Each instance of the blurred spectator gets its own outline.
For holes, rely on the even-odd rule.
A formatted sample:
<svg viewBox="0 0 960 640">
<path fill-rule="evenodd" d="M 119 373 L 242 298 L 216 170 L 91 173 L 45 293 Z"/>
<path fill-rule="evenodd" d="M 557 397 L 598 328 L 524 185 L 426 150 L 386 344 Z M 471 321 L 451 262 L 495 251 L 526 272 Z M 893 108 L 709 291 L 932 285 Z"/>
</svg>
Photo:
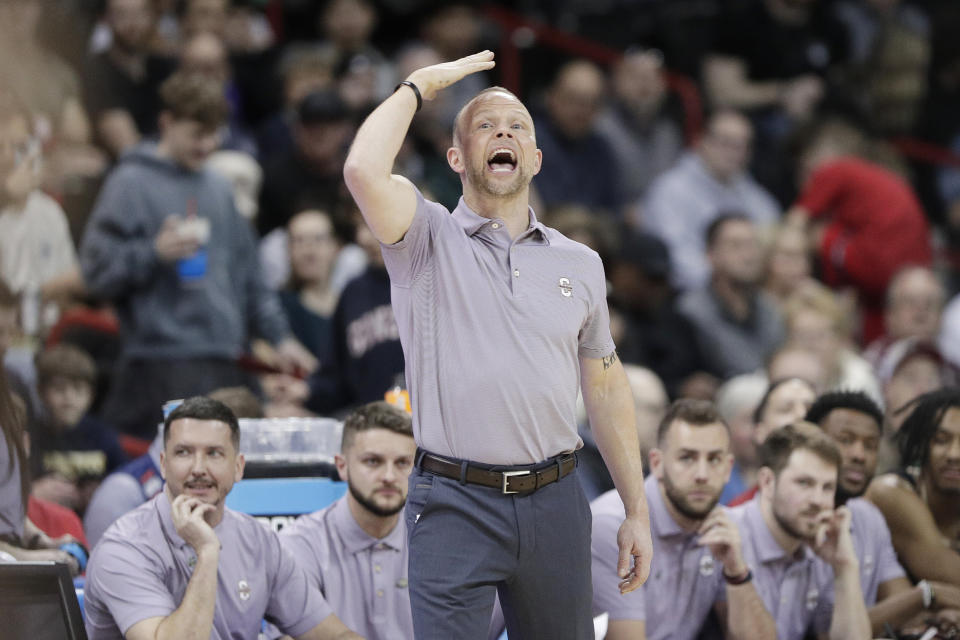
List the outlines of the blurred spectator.
<svg viewBox="0 0 960 640">
<path fill-rule="evenodd" d="M 941 351 L 954 368 L 960 371 L 960 293 L 948 303 L 942 315 L 941 329 L 939 335 L 938 344 Z"/>
<path fill-rule="evenodd" d="M 705 233 L 708 226 L 723 212 L 734 211 L 741 212 L 759 225 L 768 225 L 777 220 L 780 210 L 778 203 L 747 173 L 753 135 L 752 127 L 747 119 L 737 111 L 720 111 L 707 121 L 706 131 L 695 151 L 685 154 L 675 166 L 656 178 L 649 188 L 641 208 L 634 217 L 634 222 L 666 243 L 670 251 L 672 268 L 672 281 L 680 290 L 690 290 L 703 286 L 709 278 L 709 265 L 705 255 Z"/>
<path fill-rule="evenodd" d="M 485 31 L 488 26 L 483 15 L 474 3 L 455 0 L 442 3 L 425 18 L 420 34 L 424 42 L 435 51 L 441 61 L 452 61 L 488 48 L 484 41 Z M 437 98 L 443 101 L 443 118 L 449 135 L 456 114 L 468 101 L 490 85 L 489 78 L 485 72 L 478 72 L 467 76 L 438 94 Z M 398 79 L 406 78 L 409 72 L 419 67 L 407 66 L 405 71 L 398 58 Z"/>
<path fill-rule="evenodd" d="M 280 300 L 288 318 L 295 337 L 311 351 L 321 364 L 331 357 L 333 334 L 332 317 L 338 301 L 338 291 L 332 287 L 330 281 L 339 246 L 331 215 L 326 211 L 314 209 L 305 209 L 294 215 L 287 225 L 290 266 L 290 278 L 285 289 L 280 292 Z"/>
<path fill-rule="evenodd" d="M 661 377 L 672 397 L 690 395 L 684 391 L 685 384 L 694 374 L 706 375 L 707 364 L 695 340 L 689 340 L 695 329 L 689 320 L 678 311 L 675 293 L 669 283 L 670 264 L 666 247 L 656 237 L 630 231 L 622 236 L 619 253 L 609 262 L 608 277 L 611 283 L 610 298 L 612 317 L 620 315 L 623 325 L 622 335 L 615 336 L 619 356 L 626 363 L 635 363 L 650 367 Z"/>
<path fill-rule="evenodd" d="M 649 472 L 648 455 L 649 451 L 656 446 L 658 426 L 666 411 L 669 403 L 667 392 L 659 377 L 651 369 L 625 363 L 624 367 L 633 397 L 638 435 L 645 472 Z M 578 476 L 588 501 L 614 488 L 614 483 L 594 439 L 580 395 L 577 406 L 578 416 L 578 432 L 585 445 L 578 451 Z"/>
<path fill-rule="evenodd" d="M 669 168 L 677 161 L 684 147 L 683 132 L 676 118 L 671 114 L 664 76 L 662 53 L 655 50 L 628 50 L 612 70 L 612 103 L 602 111 L 597 122 L 597 128 L 615 154 L 618 180 L 617 198 L 619 202 L 630 203 L 639 201 L 654 178 Z"/>
<path fill-rule="evenodd" d="M 914 579 L 937 580 L 960 587 L 960 546 L 956 533 L 960 524 L 960 443 L 960 389 L 950 387 L 931 392 L 918 397 L 902 427 L 903 433 L 898 442 L 902 465 L 891 473 L 877 477 L 870 485 L 867 496 L 883 513 L 891 532 L 894 546 L 901 562 Z"/>
<path fill-rule="evenodd" d="M 808 282 L 796 290 L 782 307 L 787 327 L 787 342 L 812 353 L 819 357 L 827 374 L 824 391 L 841 390 L 866 392 L 876 403 L 882 401 L 879 385 L 870 363 L 857 353 L 852 342 L 851 309 L 845 307 L 832 291 L 816 282 Z"/>
<path fill-rule="evenodd" d="M 806 234 L 801 230 L 793 226 L 782 224 L 773 228 L 766 255 L 766 272 L 764 289 L 781 307 L 797 288 L 811 281 L 812 266 Z"/>
<path fill-rule="evenodd" d="M 784 338 L 783 320 L 774 303 L 760 287 L 763 267 L 762 254 L 756 225 L 746 214 L 723 214 L 711 223 L 706 232 L 707 254 L 712 270 L 709 282 L 705 287 L 685 293 L 679 300 L 678 309 L 695 327 L 694 335 L 706 363 L 707 371 L 723 379 L 760 369 L 768 357 Z"/>
<path fill-rule="evenodd" d="M 333 89 L 327 89 L 307 94 L 297 107 L 297 121 L 294 127 L 294 146 L 266 161 L 264 167 L 264 184 L 261 194 L 257 227 L 262 237 L 275 228 L 285 226 L 296 211 L 297 204 L 305 200 L 317 203 L 327 210 L 336 209 L 344 194 L 342 171 L 348 144 L 353 131 L 350 115 L 345 103 Z"/>
<path fill-rule="evenodd" d="M 537 146 L 542 150 L 545 161 L 533 183 L 546 208 L 567 204 L 578 204 L 612 214 L 618 213 L 620 202 L 617 197 L 616 174 L 616 160 L 610 147 L 596 129 L 598 116 L 606 90 L 606 76 L 594 63 L 581 59 L 566 63 L 557 73 L 546 94 L 546 111 L 535 119 Z"/>
<path fill-rule="evenodd" d="M 83 136 L 87 118 L 82 105 L 80 82 L 75 70 L 43 44 L 38 28 L 46 4 L 45 0 L 8 0 L 0 4 L 0 57 L 4 62 L 0 66 L 0 86 L 9 91 L 19 99 L 31 115 L 31 128 L 35 127 L 43 144 L 62 138 L 74 141 Z"/>
<path fill-rule="evenodd" d="M 866 115 L 872 129 L 886 136 L 912 134 L 924 99 L 927 93 L 928 73 L 931 57 L 931 29 L 927 15 L 915 3 L 898 0 L 842 0 L 831 7 L 835 16 L 847 29 L 849 58 L 841 67 L 843 82 L 862 113 Z"/>
<path fill-rule="evenodd" d="M 817 397 L 817 393 L 811 383 L 801 378 L 779 378 L 769 383 L 752 416 L 753 420 L 752 441 L 758 454 L 770 433 L 802 420 Z M 736 506 L 752 500 L 758 491 L 758 484 L 753 485 L 727 502 L 728 506 Z"/>
<path fill-rule="evenodd" d="M 186 72 L 201 75 L 222 87 L 230 108 L 228 119 L 221 131 L 220 149 L 242 152 L 254 157 L 258 154 L 256 142 L 244 125 L 244 112 L 242 95 L 234 79 L 225 44 L 219 36 L 212 32 L 205 31 L 194 34 L 184 42 L 180 55 L 180 69 Z"/>
<path fill-rule="evenodd" d="M 758 466 L 757 447 L 753 440 L 754 424 L 754 415 L 767 390 L 768 382 L 764 375 L 757 373 L 749 373 L 733 377 L 720 386 L 716 394 L 716 405 L 718 413 L 730 428 L 731 449 L 734 459 L 731 475 L 720 496 L 720 504 L 726 504 L 740 494 L 756 484 L 756 473 Z"/>
<path fill-rule="evenodd" d="M 25 402 L 28 423 L 43 412 L 36 389 L 36 374 L 33 349 L 26 341 L 20 325 L 21 300 L 0 277 L 0 359 L 3 365 L 2 371 L 6 375 L 8 388 Z"/>
<path fill-rule="evenodd" d="M 823 280 L 834 288 L 849 286 L 855 289 L 864 311 L 863 342 L 868 343 L 881 334 L 883 297 L 890 280 L 899 269 L 908 264 L 927 265 L 931 262 L 930 230 L 921 206 L 909 184 L 886 168 L 849 155 L 845 144 L 830 134 L 826 128 L 823 135 L 816 135 L 803 151 L 800 172 L 804 183 L 801 196 L 788 212 L 788 222 L 809 226 L 812 248 L 818 257 Z"/>
<path fill-rule="evenodd" d="M 31 128 L 29 114 L 8 103 L 0 106 L 0 203 L 0 274 L 13 291 L 35 297 L 39 295 L 45 300 L 61 300 L 84 292 L 78 268 L 76 253 L 64 213 L 59 204 L 40 190 L 43 166 L 41 145 Z M 33 318 L 27 330 L 36 331 Z"/>
<path fill-rule="evenodd" d="M 246 381 L 235 360 L 246 348 L 252 331 L 277 345 L 278 365 L 287 370 L 314 368 L 316 360 L 294 340 L 275 294 L 261 282 L 252 230 L 237 211 L 229 182 L 202 167 L 217 143 L 217 131 L 226 116 L 227 106 L 220 88 L 201 77 L 177 74 L 163 85 L 164 109 L 159 143 L 142 145 L 126 156 L 107 181 L 81 247 L 84 272 L 93 294 L 114 301 L 120 321 L 125 346 L 103 414 L 124 433 L 151 438 L 164 401 Z"/>
<path fill-rule="evenodd" d="M 94 547 L 107 529 L 117 518 L 154 497 L 163 489 L 163 480 L 160 463 L 160 457 L 163 450 L 163 430 L 161 422 L 157 428 L 157 433 L 146 453 L 127 463 L 106 477 L 96 489 L 84 514 L 83 525 L 90 543 L 90 550 Z M 239 418 L 264 418 L 264 410 L 257 398 L 247 387 L 225 387 L 211 392 L 206 396 L 225 404 Z"/>
<path fill-rule="evenodd" d="M 99 142 L 115 157 L 134 146 L 142 136 L 156 132 L 160 105 L 158 87 L 174 68 L 173 60 L 152 55 L 148 49 L 155 24 L 155 17 L 149 0 L 106 0 L 103 19 L 112 33 L 110 48 L 87 59 L 83 76 L 85 101 Z"/>
<path fill-rule="evenodd" d="M 821 0 L 765 0 L 745 3 L 723 11 L 712 51 L 703 61 L 703 78 L 708 102 L 719 108 L 737 108 L 749 113 L 757 129 L 756 152 L 754 164 L 758 179 L 782 200 L 789 197 L 791 182 L 784 142 L 795 126 L 810 119 L 828 91 L 826 81 L 829 68 L 846 58 L 844 28 L 830 15 L 828 3 Z"/>
<path fill-rule="evenodd" d="M 308 94 L 333 87 L 333 76 L 337 58 L 333 52 L 314 45 L 288 45 L 278 65 L 277 73 L 281 76 L 283 101 L 281 110 L 268 118 L 257 133 L 261 161 L 273 157 L 293 147 L 293 130 L 296 126 L 297 114 L 297 107 Z"/>
<path fill-rule="evenodd" d="M 181 27 L 183 40 L 188 41 L 200 33 L 211 33 L 221 38 L 226 47 L 231 53 L 248 54 L 261 52 L 272 46 L 274 42 L 273 33 L 264 15 L 243 4 L 231 6 L 230 0 L 186 0 L 182 5 Z"/>
<path fill-rule="evenodd" d="M 259 205 L 259 195 L 263 179 L 263 173 L 261 168 L 254 158 L 245 153 L 238 151 L 221 150 L 210 154 L 206 164 L 207 168 L 227 179 L 233 187 L 235 205 L 238 211 L 252 226 L 255 222 L 257 217 Z"/>
<path fill-rule="evenodd" d="M 0 553 L 7 554 L 17 561 L 56 562 L 67 564 L 74 576 L 79 572 L 79 563 L 68 553 L 58 548 L 72 538 L 52 539 L 41 531 L 27 516 L 27 508 L 30 486 L 30 476 L 28 458 L 28 438 L 25 431 L 23 413 L 16 403 L 16 398 L 7 388 L 5 375 L 0 375 Z"/>
<path fill-rule="evenodd" d="M 876 369 L 877 376 L 881 384 L 886 420 L 880 454 L 879 471 L 885 472 L 897 469 L 900 463 L 896 442 L 901 426 L 909 413 L 910 403 L 919 396 L 957 382 L 956 371 L 946 362 L 934 343 L 914 338 L 905 338 L 890 344 L 882 354 Z"/>
<path fill-rule="evenodd" d="M 368 265 L 365 271 L 346 286 L 339 299 L 333 318 L 333 354 L 306 382 L 276 375 L 263 385 L 272 402 L 283 404 L 302 404 L 312 411 L 322 415 L 341 413 L 357 405 L 383 399 L 386 392 L 398 386 L 404 387 L 404 360 L 397 327 L 391 304 L 390 284 L 379 244 L 356 210 L 356 242 L 367 253 Z"/>
<path fill-rule="evenodd" d="M 766 367 L 766 374 L 769 380 L 778 380 L 790 378 L 799 378 L 809 383 L 818 394 L 827 389 L 828 372 L 824 363 L 817 355 L 798 345 L 785 343 L 771 354 Z"/>
<path fill-rule="evenodd" d="M 93 397 L 96 369 L 93 359 L 83 351 L 70 345 L 62 344 L 46 349 L 37 355 L 37 371 L 38 389 L 44 409 L 44 417 L 31 425 L 31 458 L 34 474 L 33 493 L 39 498 L 58 503 L 82 514 L 100 480 L 127 460 L 114 430 L 88 413 Z"/>
<path fill-rule="evenodd" d="M 891 279 L 886 291 L 884 311 L 884 335 L 871 343 L 863 354 L 875 367 L 883 352 L 890 344 L 903 338 L 912 337 L 929 341 L 936 340 L 940 332 L 946 299 L 946 291 L 938 276 L 929 267 L 907 266 L 898 271 Z"/>
<path fill-rule="evenodd" d="M 378 16 L 376 6 L 368 0 L 329 0 L 324 6 L 321 16 L 321 23 L 325 42 L 323 46 L 336 54 L 336 60 L 346 68 L 353 64 L 363 64 L 372 75 L 373 102 L 378 102 L 390 94 L 396 84 L 396 80 L 391 63 L 371 42 L 371 37 L 377 24 Z"/>
</svg>

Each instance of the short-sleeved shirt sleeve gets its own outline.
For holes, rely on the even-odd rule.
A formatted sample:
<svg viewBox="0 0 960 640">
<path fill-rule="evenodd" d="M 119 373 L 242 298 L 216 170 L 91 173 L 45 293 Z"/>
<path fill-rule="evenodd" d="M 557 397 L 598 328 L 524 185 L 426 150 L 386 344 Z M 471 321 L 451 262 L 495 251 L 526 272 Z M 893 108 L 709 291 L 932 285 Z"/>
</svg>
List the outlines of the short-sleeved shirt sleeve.
<svg viewBox="0 0 960 640">
<path fill-rule="evenodd" d="M 594 270 L 589 276 L 590 305 L 587 317 L 578 337 L 579 346 L 578 350 L 580 357 L 595 358 L 601 358 L 607 356 L 614 351 L 615 347 L 610 328 L 609 312 L 606 299 L 606 280 L 602 264 L 598 256 L 594 255 L 595 259 Z"/>
<path fill-rule="evenodd" d="M 410 226 L 402 239 L 394 244 L 381 244 L 382 253 L 392 284 L 404 287 L 409 286 L 433 255 L 433 244 L 435 237 L 435 231 L 444 218 L 449 218 L 450 214 L 443 206 L 425 199 L 420 191 L 415 188 L 417 204 L 415 213 Z"/>
<path fill-rule="evenodd" d="M 136 623 L 153 617 L 166 617 L 176 610 L 178 606 L 164 581 L 163 567 L 146 556 L 149 550 L 141 550 L 132 544 L 106 537 L 96 548 L 97 562 L 90 563 L 86 581 L 85 611 L 88 630 L 103 630 L 107 633 L 115 626 L 124 634 Z"/>
<path fill-rule="evenodd" d="M 270 597 L 266 609 L 265 618 L 289 635 L 296 637 L 308 631 L 319 624 L 333 612 L 331 608 L 315 585 L 311 584 L 305 572 L 298 566 L 292 553 L 281 546 L 276 534 L 270 531 L 270 555 L 274 561 Z"/>
</svg>

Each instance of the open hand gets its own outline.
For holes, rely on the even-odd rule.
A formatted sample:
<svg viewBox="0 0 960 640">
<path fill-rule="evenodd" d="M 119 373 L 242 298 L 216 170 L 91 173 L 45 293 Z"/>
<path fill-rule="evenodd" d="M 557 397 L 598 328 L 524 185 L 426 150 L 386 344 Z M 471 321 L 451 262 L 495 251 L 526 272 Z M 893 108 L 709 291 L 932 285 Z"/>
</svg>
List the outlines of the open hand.
<svg viewBox="0 0 960 640">
<path fill-rule="evenodd" d="M 493 68 L 495 64 L 493 60 L 494 56 L 493 52 L 487 50 L 452 61 L 429 66 L 417 70 L 411 73 L 408 79 L 415 84 L 420 91 L 424 100 L 432 100 L 436 95 L 437 91 L 453 84 L 468 75 L 481 71 Z"/>
</svg>

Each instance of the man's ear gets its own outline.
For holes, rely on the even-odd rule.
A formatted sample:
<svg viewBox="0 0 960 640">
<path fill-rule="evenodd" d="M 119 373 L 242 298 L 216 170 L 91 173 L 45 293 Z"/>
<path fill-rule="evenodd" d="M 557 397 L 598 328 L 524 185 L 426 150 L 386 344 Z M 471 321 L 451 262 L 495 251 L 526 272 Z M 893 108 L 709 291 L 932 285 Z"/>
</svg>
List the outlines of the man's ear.
<svg viewBox="0 0 960 640">
<path fill-rule="evenodd" d="M 455 146 L 451 146 L 448 150 L 446 156 L 448 164 L 454 172 L 461 174 L 465 173 L 465 166 L 462 155 L 461 149 Z"/>
<path fill-rule="evenodd" d="M 336 454 L 334 462 L 341 481 L 345 482 L 348 481 L 348 476 L 347 463 L 345 457 L 341 454 Z"/>
<path fill-rule="evenodd" d="M 765 466 L 759 469 L 757 473 L 757 483 L 759 491 L 762 494 L 772 495 L 776 480 L 773 470 Z"/>
<path fill-rule="evenodd" d="M 540 171 L 542 166 L 542 151 L 538 148 L 535 153 L 535 164 L 534 168 L 533 175 L 537 175 Z"/>
<path fill-rule="evenodd" d="M 657 448 L 652 448 L 648 454 L 650 470 L 658 480 L 663 478 L 663 454 L 661 450 Z"/>
<path fill-rule="evenodd" d="M 161 476 L 165 481 L 165 464 L 164 464 L 166 456 L 164 451 L 160 451 L 160 468 Z"/>
<path fill-rule="evenodd" d="M 236 463 L 235 478 L 234 482 L 239 482 L 243 478 L 243 474 L 245 466 L 245 458 L 242 453 L 237 455 Z"/>
</svg>

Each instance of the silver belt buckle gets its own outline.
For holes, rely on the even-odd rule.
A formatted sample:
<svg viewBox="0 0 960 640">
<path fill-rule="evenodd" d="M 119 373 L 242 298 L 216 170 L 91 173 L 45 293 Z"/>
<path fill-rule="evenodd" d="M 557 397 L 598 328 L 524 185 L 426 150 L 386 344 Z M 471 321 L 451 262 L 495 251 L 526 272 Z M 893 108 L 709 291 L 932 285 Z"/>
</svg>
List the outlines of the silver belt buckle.
<svg viewBox="0 0 960 640">
<path fill-rule="evenodd" d="M 520 470 L 518 471 L 507 471 L 501 472 L 502 476 L 502 494 L 507 495 L 520 493 L 518 491 L 514 491 L 508 490 L 508 479 L 511 477 L 528 475 L 532 474 L 530 470 Z"/>
</svg>

